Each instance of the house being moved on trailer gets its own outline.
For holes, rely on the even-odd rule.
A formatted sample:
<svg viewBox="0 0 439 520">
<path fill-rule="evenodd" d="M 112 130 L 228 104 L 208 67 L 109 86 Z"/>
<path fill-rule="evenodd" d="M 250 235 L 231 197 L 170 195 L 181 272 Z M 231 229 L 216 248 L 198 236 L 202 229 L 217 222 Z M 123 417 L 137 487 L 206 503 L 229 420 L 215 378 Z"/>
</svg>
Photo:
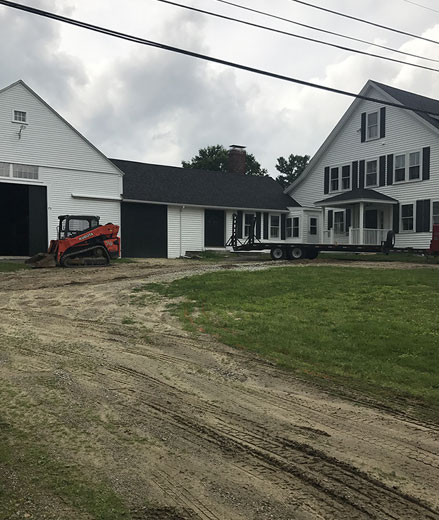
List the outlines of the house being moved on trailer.
<svg viewBox="0 0 439 520">
<path fill-rule="evenodd" d="M 361 91 L 360 95 L 428 112 L 434 115 L 388 106 L 383 103 L 356 99 L 352 104 L 317 152 L 301 176 L 285 190 L 301 207 L 290 212 L 289 218 L 295 219 L 295 235 L 291 240 L 300 243 L 367 245 L 378 245 L 385 240 L 389 230 L 395 231 L 397 247 L 429 248 L 432 225 L 439 222 L 439 101 L 401 90 L 370 80 Z"/>
</svg>

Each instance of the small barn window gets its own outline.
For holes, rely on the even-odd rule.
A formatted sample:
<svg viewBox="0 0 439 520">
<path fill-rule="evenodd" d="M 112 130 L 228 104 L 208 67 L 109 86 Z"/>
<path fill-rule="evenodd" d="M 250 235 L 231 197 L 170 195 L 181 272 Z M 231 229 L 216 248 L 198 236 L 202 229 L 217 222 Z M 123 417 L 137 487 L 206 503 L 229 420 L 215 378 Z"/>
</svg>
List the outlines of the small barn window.
<svg viewBox="0 0 439 520">
<path fill-rule="evenodd" d="M 29 165 L 17 164 L 13 164 L 13 177 L 21 179 L 27 179 L 38 180 L 38 167 Z"/>
<path fill-rule="evenodd" d="M 366 162 L 366 186 L 376 186 L 377 184 L 377 163 L 376 159 L 371 161 Z"/>
<path fill-rule="evenodd" d="M 295 217 L 291 218 L 287 218 L 286 221 L 286 237 L 289 238 L 295 238 L 299 237 L 299 217 Z"/>
<path fill-rule="evenodd" d="M 0 162 L 0 176 L 5 177 L 9 177 L 10 175 L 10 165 L 11 164 L 7 163 Z"/>
<path fill-rule="evenodd" d="M 13 112 L 13 121 L 16 122 L 23 123 L 27 123 L 27 114 L 25 111 L 15 110 Z"/>
<path fill-rule="evenodd" d="M 350 190 L 351 178 L 350 169 L 350 165 L 346 165 L 342 167 L 342 190 Z"/>
<path fill-rule="evenodd" d="M 338 191 L 339 187 L 339 168 L 337 167 L 333 168 L 331 168 L 331 176 L 330 181 L 331 179 L 330 188 L 331 186 L 331 191 Z"/>
<path fill-rule="evenodd" d="M 395 158 L 395 182 L 400 182 L 405 181 L 405 155 L 396 155 Z"/>
</svg>

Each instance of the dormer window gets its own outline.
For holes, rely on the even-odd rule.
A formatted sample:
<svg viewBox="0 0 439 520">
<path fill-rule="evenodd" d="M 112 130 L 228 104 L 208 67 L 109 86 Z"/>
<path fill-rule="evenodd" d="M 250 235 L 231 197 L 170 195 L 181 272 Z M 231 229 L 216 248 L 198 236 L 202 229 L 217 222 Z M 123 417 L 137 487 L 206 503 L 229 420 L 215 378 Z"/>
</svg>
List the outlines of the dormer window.
<svg viewBox="0 0 439 520">
<path fill-rule="evenodd" d="M 368 114 L 367 115 L 367 140 L 371 140 L 379 138 L 378 137 L 378 122 L 379 117 L 378 115 L 378 111 L 374 112 L 372 112 Z"/>
<path fill-rule="evenodd" d="M 13 112 L 13 122 L 15 122 L 25 124 L 27 123 L 27 114 L 25 111 L 15 110 Z"/>
</svg>

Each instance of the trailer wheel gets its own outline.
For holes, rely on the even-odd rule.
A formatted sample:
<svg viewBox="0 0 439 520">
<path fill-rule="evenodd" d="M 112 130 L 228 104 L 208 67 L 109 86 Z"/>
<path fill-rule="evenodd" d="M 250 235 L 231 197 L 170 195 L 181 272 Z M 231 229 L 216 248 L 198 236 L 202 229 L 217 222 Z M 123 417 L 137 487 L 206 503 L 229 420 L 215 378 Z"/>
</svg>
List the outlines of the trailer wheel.
<svg viewBox="0 0 439 520">
<path fill-rule="evenodd" d="M 290 251 L 290 255 L 289 255 L 292 260 L 297 260 L 301 259 L 305 257 L 305 250 L 301 247 L 292 247 Z"/>
<path fill-rule="evenodd" d="M 315 248 L 308 248 L 306 252 L 306 258 L 313 260 L 313 259 L 317 258 L 318 254 L 319 254 L 319 250 Z"/>
<path fill-rule="evenodd" d="M 283 248 L 279 247 L 273 247 L 270 251 L 271 258 L 274 260 L 281 260 L 285 258 L 285 251 Z"/>
</svg>

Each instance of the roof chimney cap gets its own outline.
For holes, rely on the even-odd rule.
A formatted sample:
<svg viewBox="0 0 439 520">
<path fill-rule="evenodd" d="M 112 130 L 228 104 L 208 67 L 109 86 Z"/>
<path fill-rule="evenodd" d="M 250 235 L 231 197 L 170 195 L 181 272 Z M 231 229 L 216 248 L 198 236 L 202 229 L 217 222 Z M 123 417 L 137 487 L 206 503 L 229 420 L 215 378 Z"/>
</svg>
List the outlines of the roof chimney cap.
<svg viewBox="0 0 439 520">
<path fill-rule="evenodd" d="M 231 144 L 233 145 L 228 145 L 231 147 L 229 148 L 236 149 L 245 149 L 246 147 L 247 146 L 237 145 Z"/>
</svg>

